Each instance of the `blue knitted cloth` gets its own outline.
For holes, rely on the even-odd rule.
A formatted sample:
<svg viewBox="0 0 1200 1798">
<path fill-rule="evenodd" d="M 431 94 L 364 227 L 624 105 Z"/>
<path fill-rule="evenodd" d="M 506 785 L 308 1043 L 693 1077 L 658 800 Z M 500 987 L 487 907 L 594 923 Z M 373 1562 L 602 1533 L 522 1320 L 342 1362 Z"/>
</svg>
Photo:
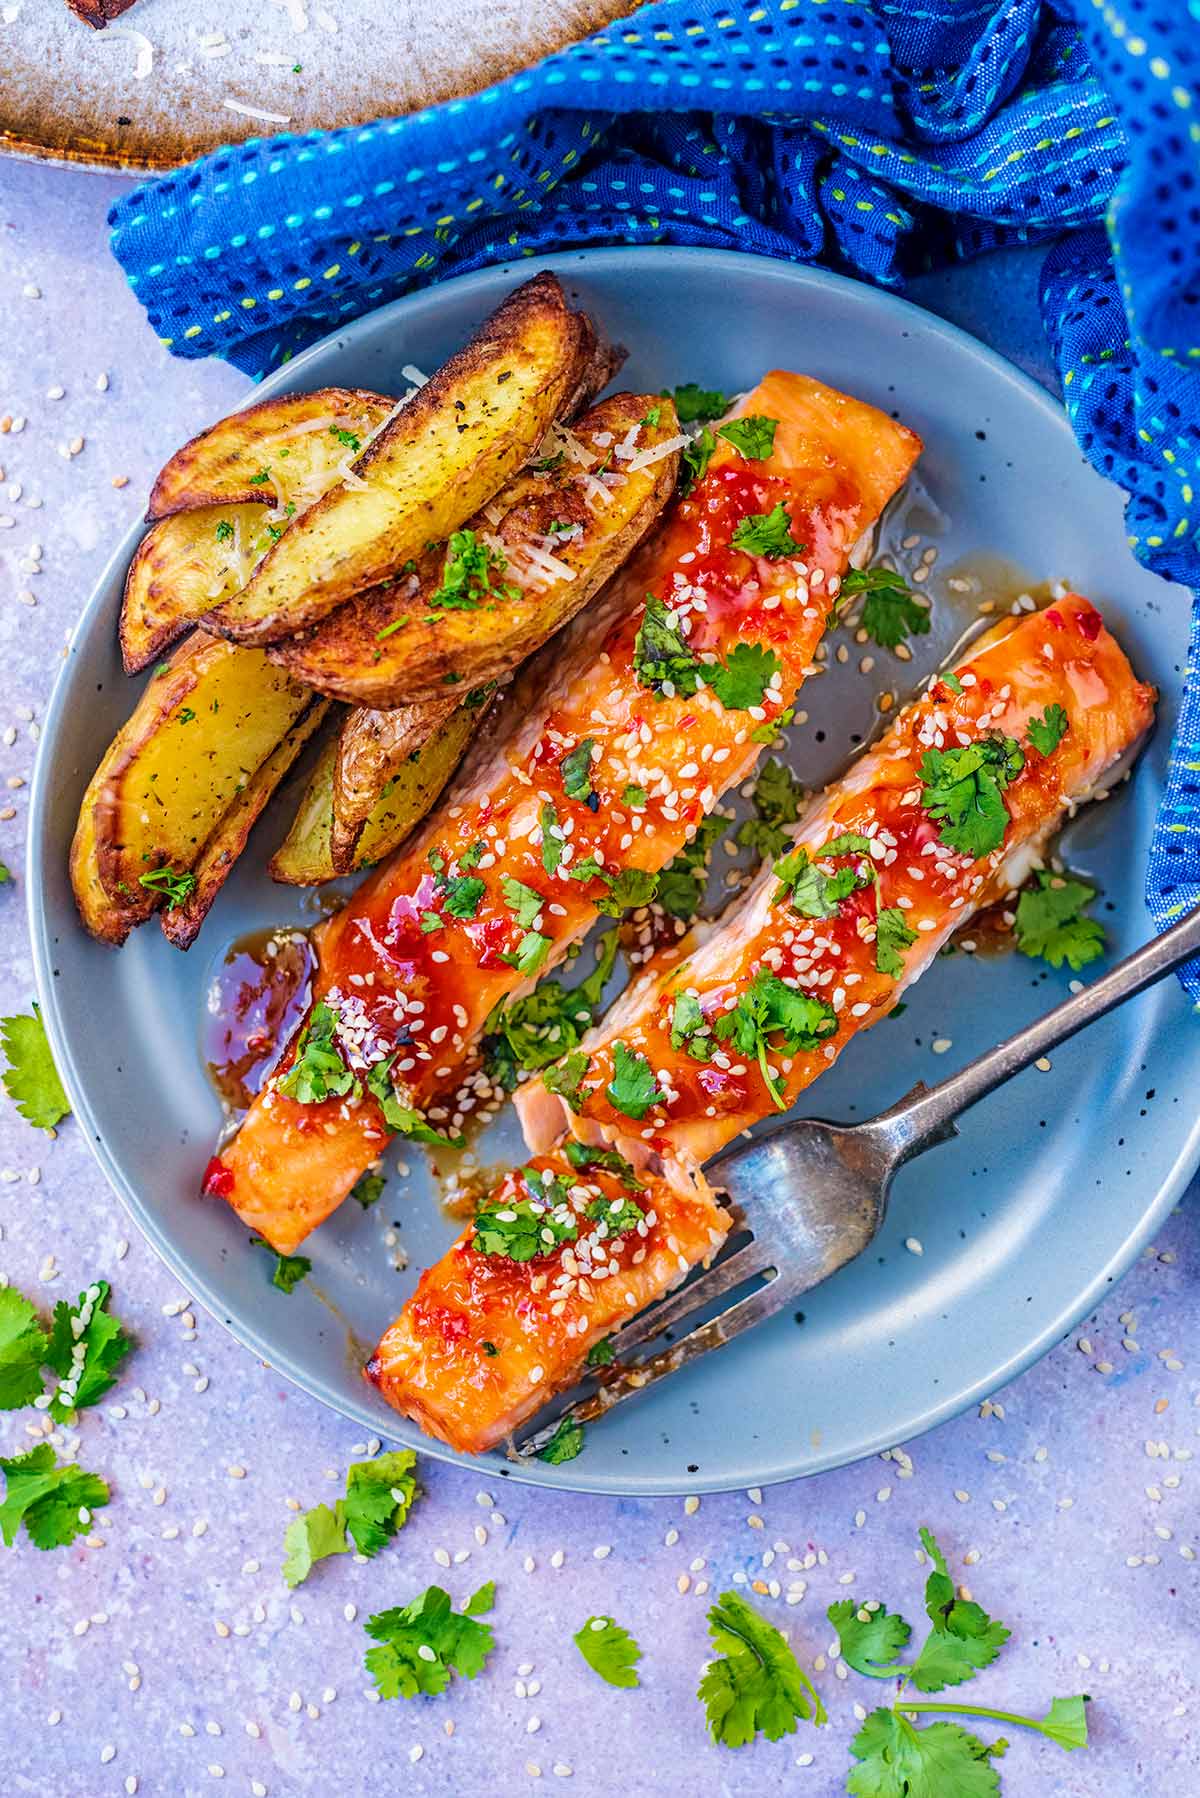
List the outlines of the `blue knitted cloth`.
<svg viewBox="0 0 1200 1798">
<path fill-rule="evenodd" d="M 1129 544 L 1159 574 L 1200 588 L 1200 241 L 1200 0 L 662 0 L 490 90 L 412 116 L 324 133 L 251 140 L 139 188 L 112 210 L 113 247 L 160 337 L 180 356 L 220 355 L 258 376 L 348 319 L 427 282 L 515 256 L 602 242 L 708 244 L 825 265 L 897 288 L 909 272 L 1006 244 L 1051 241 L 1042 282 L 1042 308 L 1073 426 L 1088 460 L 1127 491 Z M 1148 871 L 1147 900 L 1159 928 L 1200 898 L 1200 602 L 1196 607 L 1183 705 Z M 1200 1001 L 1200 964 L 1192 964 L 1184 985 Z"/>
</svg>

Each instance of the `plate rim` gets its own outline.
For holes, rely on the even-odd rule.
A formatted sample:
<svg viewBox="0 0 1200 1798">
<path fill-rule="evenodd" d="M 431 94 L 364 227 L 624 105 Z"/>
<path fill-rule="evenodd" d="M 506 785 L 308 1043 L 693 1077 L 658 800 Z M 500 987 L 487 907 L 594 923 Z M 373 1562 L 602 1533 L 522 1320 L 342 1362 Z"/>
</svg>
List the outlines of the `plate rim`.
<svg viewBox="0 0 1200 1798">
<path fill-rule="evenodd" d="M 856 1464 L 899 1443 L 911 1442 L 1005 1387 L 1067 1336 L 1132 1264 L 1200 1167 L 1200 1114 L 1186 1135 L 1165 1177 L 1118 1249 L 1027 1343 L 990 1372 L 951 1392 L 916 1402 L 912 1416 L 897 1420 L 896 1430 L 864 1437 L 852 1450 L 816 1451 L 804 1464 L 738 1476 L 696 1474 L 680 1486 L 676 1476 L 589 1477 L 579 1463 L 508 1462 L 462 1454 L 427 1436 L 398 1413 L 382 1419 L 370 1402 L 358 1405 L 278 1351 L 247 1309 L 227 1304 L 191 1266 L 158 1213 L 121 1175 L 83 1088 L 76 1078 L 52 968 L 53 947 L 45 908 L 48 819 L 53 759 L 72 675 L 71 649 L 83 628 L 103 611 L 103 594 L 123 572 L 146 527 L 139 519 L 123 534 L 98 576 L 72 628 L 68 649 L 47 700 L 31 781 L 27 834 L 26 913 L 38 999 L 52 1052 L 75 1116 L 101 1172 L 147 1242 L 189 1294 L 244 1348 L 309 1396 L 360 1426 L 463 1469 L 488 1470 L 522 1485 L 633 1498 L 739 1490 L 746 1482 L 773 1485 Z M 757 273 L 790 288 L 832 290 L 917 324 L 955 343 L 1045 411 L 1075 441 L 1062 403 L 1036 380 L 969 332 L 899 295 L 809 264 L 702 246 L 628 245 L 567 250 L 499 263 L 417 289 L 340 326 L 253 385 L 242 405 L 302 386 L 309 365 L 371 318 L 399 316 L 452 285 L 459 293 L 552 269 L 567 283 L 570 267 L 621 267 L 630 260 L 693 264 L 718 271 L 754 263 Z"/>
</svg>

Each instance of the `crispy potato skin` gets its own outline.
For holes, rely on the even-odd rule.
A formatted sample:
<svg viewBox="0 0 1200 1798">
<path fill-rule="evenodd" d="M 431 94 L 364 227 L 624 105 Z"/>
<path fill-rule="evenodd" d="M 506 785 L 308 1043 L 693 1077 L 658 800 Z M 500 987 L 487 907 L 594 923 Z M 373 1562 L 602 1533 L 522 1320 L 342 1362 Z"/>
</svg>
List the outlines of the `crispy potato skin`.
<svg viewBox="0 0 1200 1798">
<path fill-rule="evenodd" d="M 147 917 L 156 900 L 151 892 L 141 899 L 140 875 L 167 864 L 180 871 L 192 867 L 220 817 L 310 702 L 309 690 L 279 674 L 260 652 L 243 652 L 198 632 L 177 650 L 163 674 L 153 677 L 101 765 L 93 813 L 97 875 L 111 901 Z"/>
<path fill-rule="evenodd" d="M 138 904 L 129 903 L 122 894 L 115 899 L 106 892 L 100 881 L 97 861 L 94 810 L 107 766 L 103 762 L 93 775 L 82 800 L 69 855 L 69 876 L 80 917 L 90 935 L 117 948 L 124 943 L 132 928 L 145 921 L 158 901 L 155 896 L 139 888 Z M 109 752 L 110 756 L 119 750 L 127 725 L 118 736 Z"/>
<path fill-rule="evenodd" d="M 400 707 L 384 712 L 355 707 L 347 716 L 339 734 L 333 781 L 330 847 L 334 869 L 340 874 L 352 871 L 357 842 L 385 787 L 412 756 L 419 754 L 431 737 L 459 707 L 454 697 L 442 697 L 426 704 Z"/>
<path fill-rule="evenodd" d="M 192 868 L 197 885 L 184 901 L 161 910 L 160 921 L 165 938 L 182 951 L 191 946 L 261 813 L 328 712 L 330 702 L 318 698 L 312 702 L 224 812 Z"/>
<path fill-rule="evenodd" d="M 263 530 L 264 509 L 260 505 L 203 506 L 165 518 L 153 525 L 137 548 L 127 574 L 118 633 L 125 671 L 131 675 L 142 671 L 220 600 L 222 580 L 228 593 L 235 592 L 242 583 L 231 569 L 227 546 L 218 539 L 217 530 L 224 527 L 253 539 Z"/>
<path fill-rule="evenodd" d="M 675 452 L 629 475 L 605 505 L 595 500 L 594 477 L 570 460 L 545 473 L 520 472 L 466 528 L 499 545 L 508 563 L 495 582 L 519 592 L 473 609 L 440 608 L 432 601 L 444 580 L 445 560 L 440 548 L 417 557 L 415 573 L 392 584 L 375 587 L 339 609 L 309 633 L 271 648 L 271 658 L 320 691 L 374 708 L 435 699 L 450 678 L 475 686 L 504 677 L 582 608 L 622 564 L 659 516 L 674 486 L 679 458 Z M 672 402 L 645 394 L 621 393 L 600 402 L 572 427 L 573 436 L 600 466 L 633 426 L 642 424 L 637 446 L 648 450 L 679 434 Z M 545 550 L 548 542 L 568 574 L 550 576 L 530 559 L 529 548 Z M 581 527 L 583 535 L 558 542 L 563 526 Z M 654 406 L 659 416 L 655 426 L 640 423 Z"/>
<path fill-rule="evenodd" d="M 319 499 L 269 553 L 241 593 L 212 613 L 205 627 L 246 643 L 272 643 L 318 621 L 354 594 L 390 576 L 431 541 L 441 541 L 473 514 L 515 473 L 580 386 L 592 363 L 597 336 L 584 314 L 570 312 L 558 279 L 544 273 L 517 290 L 491 315 L 472 342 L 454 356 L 397 412 L 355 464 L 353 477 Z"/>
<path fill-rule="evenodd" d="M 396 403 L 392 398 L 369 391 L 329 387 L 306 393 L 281 395 L 247 407 L 223 419 L 186 443 L 169 459 L 154 483 L 147 510 L 147 521 L 214 504 L 249 503 L 279 505 L 320 465 L 344 462 L 348 449 L 330 438 L 330 426 L 363 439 L 384 422 Z M 296 428 L 317 421 L 330 421 L 311 433 Z M 254 480 L 266 468 L 268 480 Z"/>
<path fill-rule="evenodd" d="M 431 808 L 462 757 L 466 745 L 483 715 L 483 710 L 460 705 L 423 746 L 416 760 L 406 759 L 377 800 L 360 834 L 352 861 L 352 872 L 375 864 L 400 845 Z M 286 840 L 268 865 L 272 878 L 286 885 L 314 885 L 336 877 L 331 852 L 332 793 L 338 742 L 332 737 L 323 747 Z"/>
</svg>

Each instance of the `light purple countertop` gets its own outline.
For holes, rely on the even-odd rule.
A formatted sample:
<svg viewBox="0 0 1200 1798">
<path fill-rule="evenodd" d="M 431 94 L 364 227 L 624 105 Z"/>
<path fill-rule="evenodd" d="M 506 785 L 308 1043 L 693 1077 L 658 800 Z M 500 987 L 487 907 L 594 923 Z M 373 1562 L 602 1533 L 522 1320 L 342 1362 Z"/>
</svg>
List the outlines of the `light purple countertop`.
<svg viewBox="0 0 1200 1798">
<path fill-rule="evenodd" d="M 347 1464 L 366 1452 L 354 1429 L 254 1359 L 188 1299 L 133 1231 L 70 1121 L 53 1140 L 28 1128 L 0 1096 L 0 1273 L 45 1308 L 103 1276 L 139 1345 L 116 1389 L 78 1421 L 80 1462 L 109 1479 L 113 1500 L 71 1550 L 0 1549 L 0 1786 L 44 1798 L 225 1792 L 266 1794 L 525 1793 L 562 1779 L 578 1794 L 841 1794 L 857 1717 L 889 1692 L 827 1663 L 829 1602 L 849 1595 L 922 1616 L 917 1527 L 935 1530 L 959 1579 L 1014 1632 L 1001 1661 L 958 1698 L 1039 1714 L 1055 1694 L 1091 1692 L 1091 1749 L 1071 1756 L 1018 1730 L 1000 1772 L 1007 1798 L 1129 1798 L 1200 1791 L 1199 1512 L 1194 1457 L 1200 1437 L 1200 1217 L 1195 1188 L 1103 1309 L 993 1402 L 882 1458 L 788 1486 L 687 1501 L 587 1498 L 506 1487 L 423 1457 L 423 1493 L 403 1534 L 372 1563 L 331 1559 L 291 1596 L 280 1577 L 283 1532 L 296 1511 L 338 1496 Z M 0 163 L 0 420 L 26 421 L 0 434 L 0 850 L 16 881 L 0 890 L 0 1014 L 28 1010 L 34 985 L 22 910 L 25 807 L 37 731 L 66 637 L 114 540 L 141 511 L 148 481 L 172 448 L 245 394 L 245 379 L 221 365 L 174 362 L 157 344 L 106 250 L 105 213 L 121 182 L 10 161 Z M 812 1669 L 830 1713 L 830 1727 L 731 1752 L 710 1744 L 694 1689 L 709 1646 L 704 1615 L 715 1594 L 740 1581 Z M 495 1651 L 485 1673 L 435 1699 L 370 1703 L 362 1618 L 442 1582 L 458 1603 L 486 1579 L 496 1580 Z M 920 286 L 915 294 L 1046 378 L 1028 257 L 1010 256 Z M 612 1614 L 642 1643 L 641 1690 L 613 1691 L 586 1669 L 569 1638 L 590 1613 Z M 3 1414 L 0 1453 L 31 1447 L 31 1411 Z"/>
</svg>

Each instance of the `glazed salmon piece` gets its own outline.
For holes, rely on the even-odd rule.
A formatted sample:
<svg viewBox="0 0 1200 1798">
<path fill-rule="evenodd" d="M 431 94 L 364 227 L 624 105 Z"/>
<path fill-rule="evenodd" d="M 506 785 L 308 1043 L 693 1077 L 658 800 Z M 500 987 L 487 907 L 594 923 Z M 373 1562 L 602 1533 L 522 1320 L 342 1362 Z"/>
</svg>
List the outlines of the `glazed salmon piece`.
<svg viewBox="0 0 1200 1798">
<path fill-rule="evenodd" d="M 1151 727 L 1154 699 L 1089 601 L 1071 594 L 1040 613 L 1007 620 L 978 640 L 949 677 L 937 679 L 792 831 L 791 865 L 769 864 L 718 924 L 648 965 L 581 1045 L 582 1074 L 574 1111 L 539 1080 L 520 1089 L 516 1101 L 528 1142 L 540 1153 L 567 1131 L 701 1164 L 754 1122 L 789 1107 L 859 1033 L 885 1015 L 972 913 L 1002 898 L 1025 880 L 1068 810 L 1105 789 Z M 1006 739 L 1022 760 L 999 790 L 993 848 L 978 856 L 945 847 L 945 825 L 922 797 L 937 774 L 926 759 L 983 743 L 1003 770 Z M 613 1103 L 611 1085 L 618 1056 L 644 1058 L 662 1098 L 635 1120 Z M 755 998 L 771 1018 L 798 1000 L 792 1037 L 780 1026 L 751 1041 Z M 990 789 L 971 805 L 996 804 Z M 741 1015 L 744 1029 L 720 1020 Z M 943 783 L 956 769 L 942 765 Z"/>
<path fill-rule="evenodd" d="M 343 910 L 318 928 L 315 998 L 336 1010 L 338 1048 L 357 1075 L 388 1062 L 399 1115 L 449 1134 L 496 1096 L 476 1054 L 484 1023 L 497 1003 L 525 992 L 587 933 L 599 913 L 641 898 L 729 787 L 745 779 L 809 671 L 851 551 L 907 476 L 921 446 L 915 435 L 877 410 L 804 376 L 774 371 L 738 405 L 733 415 L 774 423 L 768 454 L 747 455 L 719 435 L 708 467 L 601 595 L 524 668 L 495 710 L 451 793 L 417 837 L 366 880 Z M 338 1206 L 393 1133 L 360 1077 L 358 1090 L 303 1104 L 267 1082 L 209 1184 L 283 1253 Z M 637 476 L 638 443 L 577 431 L 558 438 L 564 454 L 585 459 L 593 504 L 602 511 L 612 484 Z"/>
<path fill-rule="evenodd" d="M 595 1345 L 713 1256 L 725 1239 L 731 1221 L 701 1176 L 670 1166 L 658 1173 L 589 1165 L 579 1145 L 573 1145 L 574 1160 L 565 1147 L 503 1177 L 468 1230 L 434 1268 L 424 1273 L 412 1298 L 386 1334 L 364 1372 L 388 1401 L 428 1433 L 464 1452 L 482 1452 L 504 1440 L 551 1396 L 574 1382 Z M 515 1233 L 537 1206 L 546 1237 L 542 1252 L 523 1262 L 493 1250 L 516 1238 L 496 1235 L 488 1220 L 496 1213 Z"/>
</svg>

